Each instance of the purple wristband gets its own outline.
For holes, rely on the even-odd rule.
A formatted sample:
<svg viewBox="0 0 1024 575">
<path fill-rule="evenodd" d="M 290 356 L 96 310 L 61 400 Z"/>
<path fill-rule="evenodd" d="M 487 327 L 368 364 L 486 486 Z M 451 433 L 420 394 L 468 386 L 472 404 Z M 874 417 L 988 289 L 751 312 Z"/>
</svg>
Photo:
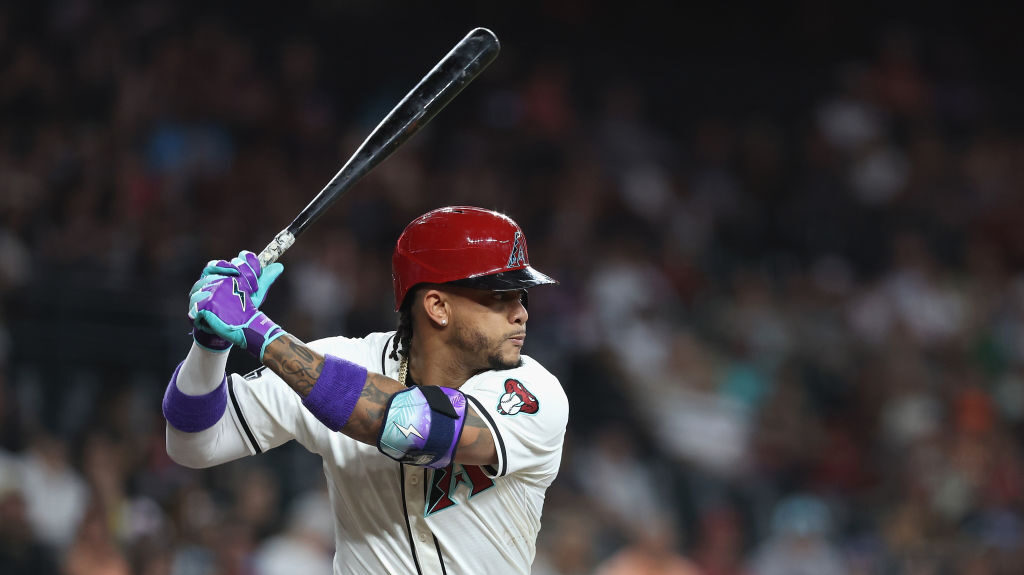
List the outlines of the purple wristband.
<svg viewBox="0 0 1024 575">
<path fill-rule="evenodd" d="M 183 362 L 176 368 L 169 383 L 164 396 L 162 406 L 164 416 L 168 423 L 176 429 L 186 432 L 197 432 L 211 427 L 218 422 L 225 412 L 227 401 L 226 376 L 215 390 L 203 395 L 196 396 L 186 395 L 177 388 L 176 381 Z"/>
<path fill-rule="evenodd" d="M 320 421 L 333 431 L 339 431 L 347 422 L 352 413 L 365 385 L 367 369 L 359 365 L 331 355 L 325 355 L 323 369 L 309 395 L 303 399 L 303 405 Z"/>
</svg>

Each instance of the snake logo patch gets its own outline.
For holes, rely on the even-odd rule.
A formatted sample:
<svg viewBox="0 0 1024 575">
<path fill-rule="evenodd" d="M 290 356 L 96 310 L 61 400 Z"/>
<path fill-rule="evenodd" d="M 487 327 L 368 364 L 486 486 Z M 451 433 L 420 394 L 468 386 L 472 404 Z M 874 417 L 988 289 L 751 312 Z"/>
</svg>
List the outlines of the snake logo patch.
<svg viewBox="0 0 1024 575">
<path fill-rule="evenodd" d="M 539 409 L 539 403 L 536 397 L 520 382 L 514 379 L 506 379 L 505 386 L 506 393 L 501 396 L 496 410 L 503 415 L 514 415 L 520 413 L 535 414 Z"/>
</svg>

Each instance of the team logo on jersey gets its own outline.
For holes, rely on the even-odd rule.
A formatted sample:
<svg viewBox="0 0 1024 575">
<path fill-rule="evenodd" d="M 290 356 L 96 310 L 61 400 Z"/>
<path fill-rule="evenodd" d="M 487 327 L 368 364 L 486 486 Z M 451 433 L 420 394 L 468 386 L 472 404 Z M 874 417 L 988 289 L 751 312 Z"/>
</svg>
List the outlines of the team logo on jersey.
<svg viewBox="0 0 1024 575">
<path fill-rule="evenodd" d="M 505 386 L 506 393 L 501 396 L 497 408 L 498 412 L 504 415 L 514 415 L 520 413 L 535 414 L 539 409 L 539 403 L 535 396 L 520 382 L 514 379 L 506 379 Z"/>
<path fill-rule="evenodd" d="M 512 248 L 506 267 L 510 268 L 527 265 L 524 251 L 524 245 L 522 241 L 522 233 L 516 230 Z"/>
<path fill-rule="evenodd" d="M 428 482 L 429 489 L 424 516 L 428 516 L 458 504 L 456 497 L 459 488 L 463 486 L 470 491 L 466 497 L 467 501 L 478 494 L 494 486 L 494 481 L 484 473 L 480 466 L 456 464 L 453 463 L 442 469 L 434 469 Z"/>
</svg>

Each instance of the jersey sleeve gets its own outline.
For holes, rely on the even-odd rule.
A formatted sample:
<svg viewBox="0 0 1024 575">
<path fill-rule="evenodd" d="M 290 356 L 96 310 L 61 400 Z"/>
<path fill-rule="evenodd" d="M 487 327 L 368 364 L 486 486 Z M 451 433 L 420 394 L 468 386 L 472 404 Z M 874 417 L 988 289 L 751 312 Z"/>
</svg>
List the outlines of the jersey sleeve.
<svg viewBox="0 0 1024 575">
<path fill-rule="evenodd" d="M 564 436 L 568 418 L 568 403 L 565 393 L 555 377 L 545 371 L 516 369 L 505 372 L 492 372 L 486 385 L 481 385 L 465 392 L 469 403 L 490 428 L 498 455 L 498 465 L 484 467 L 485 472 L 492 477 L 499 477 L 514 473 L 526 473 L 541 477 L 553 478 L 559 467 Z"/>
</svg>

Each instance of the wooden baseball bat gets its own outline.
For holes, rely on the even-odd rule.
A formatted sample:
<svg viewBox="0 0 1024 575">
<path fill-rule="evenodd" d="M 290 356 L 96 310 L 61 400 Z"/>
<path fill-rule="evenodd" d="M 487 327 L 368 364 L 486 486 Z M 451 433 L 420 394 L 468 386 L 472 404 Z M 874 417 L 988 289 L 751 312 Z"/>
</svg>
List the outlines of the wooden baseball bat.
<svg viewBox="0 0 1024 575">
<path fill-rule="evenodd" d="M 340 197 L 344 194 L 362 177 L 392 153 L 425 125 L 496 58 L 500 48 L 499 41 L 492 31 L 485 28 L 475 28 L 466 35 L 388 114 L 368 136 L 340 170 L 286 228 L 277 234 L 258 256 L 263 267 L 278 260 L 304 230 L 315 221 Z"/>
</svg>

